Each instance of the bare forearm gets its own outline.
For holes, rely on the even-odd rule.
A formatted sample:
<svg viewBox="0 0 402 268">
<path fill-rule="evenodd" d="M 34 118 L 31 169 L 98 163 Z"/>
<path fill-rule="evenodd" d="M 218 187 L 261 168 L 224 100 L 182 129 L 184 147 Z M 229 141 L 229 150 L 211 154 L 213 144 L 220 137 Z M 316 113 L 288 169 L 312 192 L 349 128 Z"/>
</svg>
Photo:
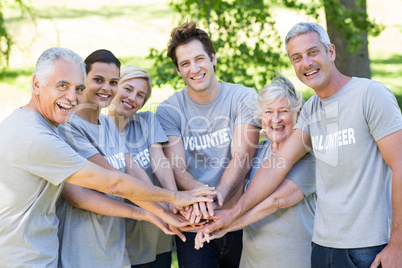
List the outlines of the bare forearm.
<svg viewBox="0 0 402 268">
<path fill-rule="evenodd" d="M 66 184 L 62 193 L 65 198 L 72 206 L 99 214 L 109 216 L 131 218 L 139 220 L 145 220 L 144 210 L 140 208 L 134 206 L 112 198 L 102 193 L 89 189 L 73 185 Z M 71 192 L 74 191 L 74 194 Z"/>
<path fill-rule="evenodd" d="M 394 169 L 393 171 L 392 182 L 392 202 L 393 214 L 391 234 L 390 242 L 395 242 L 401 245 L 402 245 L 402 176 L 401 172 Z"/>
<path fill-rule="evenodd" d="M 260 220 L 274 213 L 279 209 L 285 209 L 295 205 L 299 202 L 305 197 L 304 194 L 297 185 L 293 182 L 286 178 L 272 194 L 261 202 L 256 205 L 249 210 L 238 218 L 231 224 L 227 227 L 231 230 L 238 229 Z"/>
<path fill-rule="evenodd" d="M 176 183 L 179 190 L 190 190 L 201 186 L 204 185 L 203 183 L 197 180 L 187 171 L 183 169 L 175 168 L 174 170 L 173 168 L 175 179 L 176 179 Z"/>
</svg>

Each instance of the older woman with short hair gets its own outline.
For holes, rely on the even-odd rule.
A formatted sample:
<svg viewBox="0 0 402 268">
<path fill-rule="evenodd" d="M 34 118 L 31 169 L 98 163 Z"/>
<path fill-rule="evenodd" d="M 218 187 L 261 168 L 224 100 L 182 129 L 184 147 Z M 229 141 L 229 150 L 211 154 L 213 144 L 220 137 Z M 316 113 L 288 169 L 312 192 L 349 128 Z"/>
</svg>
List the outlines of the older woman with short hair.
<svg viewBox="0 0 402 268">
<path fill-rule="evenodd" d="M 205 240 L 221 237 L 227 232 L 244 227 L 243 232 L 243 249 L 241 257 L 240 267 L 272 267 L 281 268 L 296 267 L 301 268 L 310 266 L 311 244 L 316 200 L 315 173 L 315 159 L 311 154 L 307 154 L 294 165 L 280 186 L 270 196 L 237 219 L 228 226 L 208 235 L 200 231 L 197 236 L 196 243 L 200 248 Z M 280 166 L 286 164 L 278 160 L 264 162 L 282 146 L 293 131 L 300 112 L 303 100 L 301 94 L 296 92 L 293 85 L 287 78 L 280 74 L 274 78 L 273 82 L 262 89 L 258 95 L 254 119 L 262 124 L 262 129 L 268 139 L 261 142 L 254 158 L 252 167 L 248 175 L 245 189 L 247 189 L 258 169 L 263 165 Z M 216 211 L 217 217 L 224 211 Z"/>
</svg>

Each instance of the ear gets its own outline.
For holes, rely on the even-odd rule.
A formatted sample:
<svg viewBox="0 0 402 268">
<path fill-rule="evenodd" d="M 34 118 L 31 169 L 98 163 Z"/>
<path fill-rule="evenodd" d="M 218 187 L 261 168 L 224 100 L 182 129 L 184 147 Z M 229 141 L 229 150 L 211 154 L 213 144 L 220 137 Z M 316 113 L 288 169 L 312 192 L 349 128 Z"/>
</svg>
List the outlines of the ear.
<svg viewBox="0 0 402 268">
<path fill-rule="evenodd" d="M 331 44 L 328 49 L 328 54 L 330 58 L 331 62 L 334 62 L 336 58 L 335 45 L 333 44 Z"/>
<path fill-rule="evenodd" d="M 215 54 L 212 54 L 212 60 L 213 66 L 216 66 L 217 62 L 217 58 L 216 58 Z"/>
<path fill-rule="evenodd" d="M 33 76 L 32 85 L 32 90 L 33 94 L 38 95 L 39 95 L 40 89 L 40 83 L 36 75 Z"/>
<path fill-rule="evenodd" d="M 296 114 L 296 122 L 297 122 L 300 116 L 300 115 L 302 108 L 300 108 L 298 112 Z"/>
<path fill-rule="evenodd" d="M 178 77 L 182 77 L 182 76 L 178 68 L 176 68 L 177 74 L 180 76 Z"/>
</svg>

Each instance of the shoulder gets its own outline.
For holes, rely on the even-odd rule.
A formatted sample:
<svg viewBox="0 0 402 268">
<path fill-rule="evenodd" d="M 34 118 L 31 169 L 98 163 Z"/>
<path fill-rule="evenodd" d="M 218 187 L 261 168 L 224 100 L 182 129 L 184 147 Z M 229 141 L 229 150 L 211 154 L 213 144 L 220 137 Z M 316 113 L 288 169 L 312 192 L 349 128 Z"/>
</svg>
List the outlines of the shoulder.
<svg viewBox="0 0 402 268">
<path fill-rule="evenodd" d="M 231 94 L 236 96 L 253 95 L 251 96 L 257 95 L 257 92 L 252 88 L 244 86 L 245 85 L 230 83 L 226 82 L 222 82 L 221 81 L 223 90 L 225 90 L 226 93 Z"/>
</svg>

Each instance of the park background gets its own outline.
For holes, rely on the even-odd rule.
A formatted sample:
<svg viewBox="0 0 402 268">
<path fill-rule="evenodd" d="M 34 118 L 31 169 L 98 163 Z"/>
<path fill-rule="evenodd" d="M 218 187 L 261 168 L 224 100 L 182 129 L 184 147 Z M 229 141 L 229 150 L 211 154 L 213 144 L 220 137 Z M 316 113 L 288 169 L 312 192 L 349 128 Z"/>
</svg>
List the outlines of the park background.
<svg viewBox="0 0 402 268">
<path fill-rule="evenodd" d="M 33 22 L 28 13 L 23 14 L 13 0 L 0 1 L 8 32 L 12 36 L 14 43 L 12 47 L 8 67 L 0 77 L 0 122 L 15 109 L 29 102 L 32 73 L 37 59 L 44 50 L 54 46 L 60 46 L 72 49 L 84 58 L 95 50 L 103 48 L 111 50 L 121 61 L 123 66 L 129 64 L 141 67 L 149 71 L 153 68 L 152 61 L 146 58 L 150 52 L 150 48 L 161 50 L 166 49 L 171 29 L 177 25 L 177 19 L 168 0 L 58 0 L 37 0 L 25 1 L 31 6 L 36 18 Z M 369 37 L 369 51 L 372 79 L 380 81 L 393 91 L 402 106 L 402 50 L 402 18 L 400 14 L 402 7 L 402 0 L 367 0 L 367 12 L 370 18 L 383 25 L 384 29 L 378 37 Z M 283 39 L 289 29 L 296 23 L 300 21 L 315 21 L 311 17 L 307 17 L 301 12 L 278 6 L 271 9 L 276 22 L 276 27 Z M 154 111 L 159 103 L 170 96 L 175 91 L 171 85 L 154 86 L 151 98 L 142 109 Z M 298 81 L 290 65 L 281 70 L 295 85 L 298 90 L 303 92 L 303 97 L 308 98 L 314 92 Z M 325 16 L 321 16 L 318 22 L 325 27 Z M 177 267 L 176 261 L 171 267 Z M 218 60 L 217 69 L 219 69 L 219 53 Z"/>
</svg>

